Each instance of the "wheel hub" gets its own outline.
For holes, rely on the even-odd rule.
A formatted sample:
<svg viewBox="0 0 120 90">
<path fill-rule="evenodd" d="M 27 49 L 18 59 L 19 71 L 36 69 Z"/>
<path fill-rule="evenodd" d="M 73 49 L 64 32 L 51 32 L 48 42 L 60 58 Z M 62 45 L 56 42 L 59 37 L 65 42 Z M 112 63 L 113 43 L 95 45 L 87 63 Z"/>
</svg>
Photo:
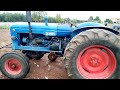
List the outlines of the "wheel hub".
<svg viewBox="0 0 120 90">
<path fill-rule="evenodd" d="M 6 61 L 4 66 L 7 72 L 13 75 L 15 75 L 19 74 L 22 70 L 22 66 L 20 62 L 18 60 L 14 59 L 10 59 Z"/>
<path fill-rule="evenodd" d="M 11 67 L 13 68 L 11 69 L 15 69 L 16 67 L 16 65 L 14 63 Z"/>
<path fill-rule="evenodd" d="M 90 61 L 90 65 L 94 67 L 96 67 L 100 65 L 101 61 L 99 58 L 93 57 L 92 57 Z"/>
</svg>

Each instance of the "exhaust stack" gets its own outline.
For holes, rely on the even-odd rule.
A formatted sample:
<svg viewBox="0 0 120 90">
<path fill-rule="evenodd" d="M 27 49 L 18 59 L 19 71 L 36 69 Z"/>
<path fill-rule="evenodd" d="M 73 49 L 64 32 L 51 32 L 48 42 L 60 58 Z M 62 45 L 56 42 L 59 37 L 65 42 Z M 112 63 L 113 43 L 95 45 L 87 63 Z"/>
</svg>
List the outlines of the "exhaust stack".
<svg viewBox="0 0 120 90">
<path fill-rule="evenodd" d="M 31 15 L 31 11 L 26 11 L 26 17 L 29 27 L 29 36 L 30 42 L 32 39 L 32 35 L 31 22 L 32 22 Z"/>
</svg>

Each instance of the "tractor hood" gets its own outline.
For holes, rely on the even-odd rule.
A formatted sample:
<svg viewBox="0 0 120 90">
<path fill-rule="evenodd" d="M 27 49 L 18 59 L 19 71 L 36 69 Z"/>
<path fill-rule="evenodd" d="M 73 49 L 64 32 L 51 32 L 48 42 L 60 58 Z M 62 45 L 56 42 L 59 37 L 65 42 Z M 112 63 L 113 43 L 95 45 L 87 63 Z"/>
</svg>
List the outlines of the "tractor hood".
<svg viewBox="0 0 120 90">
<path fill-rule="evenodd" d="M 64 37 L 70 35 L 72 31 L 72 27 L 71 29 L 70 25 L 66 24 L 50 23 L 49 22 L 47 26 L 45 23 L 38 23 L 32 22 L 31 25 L 32 29 L 32 33 L 41 34 L 48 36 L 60 36 Z M 27 22 L 17 22 L 15 23 L 10 26 L 10 30 L 14 29 L 18 29 L 16 31 L 20 33 L 29 33 L 29 27 Z"/>
<path fill-rule="evenodd" d="M 40 23 L 32 22 L 31 25 L 32 29 L 56 29 L 58 24 L 54 23 L 51 23 L 49 26 L 51 27 L 46 26 L 45 23 Z M 15 28 L 26 29 L 30 28 L 28 27 L 28 23 L 26 22 L 17 22 L 13 24 L 9 27 L 11 28 Z"/>
</svg>

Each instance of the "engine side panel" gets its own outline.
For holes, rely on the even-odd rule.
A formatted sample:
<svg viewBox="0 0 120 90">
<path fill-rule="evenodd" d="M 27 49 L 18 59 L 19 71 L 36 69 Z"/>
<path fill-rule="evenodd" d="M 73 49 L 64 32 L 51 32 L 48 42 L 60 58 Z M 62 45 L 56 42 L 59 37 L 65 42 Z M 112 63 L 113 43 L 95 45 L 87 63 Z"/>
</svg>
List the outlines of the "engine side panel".
<svg viewBox="0 0 120 90">
<path fill-rule="evenodd" d="M 67 24 L 59 24 L 59 25 L 55 23 L 49 23 L 47 27 L 44 23 L 31 23 L 32 33 L 35 34 L 40 34 L 48 36 L 52 36 L 65 37 L 71 34 L 72 30 L 70 26 Z M 13 24 L 10 28 L 11 34 L 12 32 L 13 31 L 11 30 L 16 29 L 17 33 L 29 33 L 29 30 L 28 23 L 23 22 L 19 23 L 21 22 Z"/>
<path fill-rule="evenodd" d="M 64 39 L 72 33 L 72 30 L 70 26 L 69 25 L 61 24 L 60 25 L 56 24 L 48 24 L 48 26 L 45 26 L 44 23 L 38 23 L 40 24 L 34 23 L 31 24 L 32 30 L 33 39 L 30 43 L 29 38 L 29 32 L 28 23 L 16 23 L 14 24 L 10 27 L 10 31 L 12 40 L 12 49 L 17 50 L 27 50 L 36 51 L 49 52 L 53 52 L 51 51 L 62 53 L 63 48 L 65 48 L 66 41 Z"/>
</svg>

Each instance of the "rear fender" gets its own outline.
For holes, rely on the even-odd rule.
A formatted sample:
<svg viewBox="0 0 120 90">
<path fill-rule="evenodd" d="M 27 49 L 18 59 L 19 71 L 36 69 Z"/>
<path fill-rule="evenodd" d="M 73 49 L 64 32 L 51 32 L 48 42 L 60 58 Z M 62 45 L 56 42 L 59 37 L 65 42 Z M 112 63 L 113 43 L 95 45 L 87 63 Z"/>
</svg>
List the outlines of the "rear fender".
<svg viewBox="0 0 120 90">
<path fill-rule="evenodd" d="M 86 31 L 92 29 L 103 29 L 111 32 L 117 35 L 119 34 L 119 32 L 113 29 L 106 27 L 84 27 L 86 28 L 82 28 L 74 30 L 71 34 L 71 39 L 78 34 L 84 31 Z"/>
</svg>

